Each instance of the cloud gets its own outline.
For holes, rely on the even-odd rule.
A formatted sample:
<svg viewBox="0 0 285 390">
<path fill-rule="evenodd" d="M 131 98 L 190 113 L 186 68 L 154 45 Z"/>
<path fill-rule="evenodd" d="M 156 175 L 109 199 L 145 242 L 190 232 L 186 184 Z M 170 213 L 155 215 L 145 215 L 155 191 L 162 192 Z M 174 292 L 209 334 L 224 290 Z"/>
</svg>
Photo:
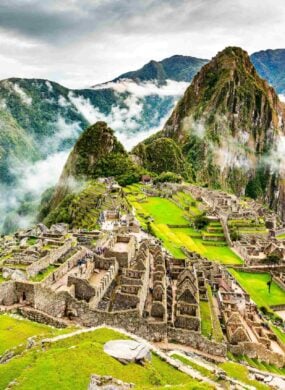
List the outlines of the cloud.
<svg viewBox="0 0 285 390">
<path fill-rule="evenodd" d="M 169 115 L 176 101 L 182 94 L 187 87 L 189 83 L 167 80 L 165 86 L 159 87 L 153 82 L 147 82 L 138 84 L 131 80 L 123 80 L 117 83 L 110 82 L 101 86 L 98 86 L 94 89 L 107 88 L 112 88 L 117 93 L 119 100 L 118 105 L 113 105 L 110 110 L 109 114 L 105 114 L 101 112 L 92 104 L 90 100 L 81 95 L 77 95 L 70 91 L 68 98 L 76 108 L 90 124 L 100 121 L 105 121 L 114 131 L 128 151 L 139 142 L 148 136 L 161 129 Z M 162 117 L 158 109 L 153 109 L 152 125 L 149 126 L 149 120 L 146 122 L 144 118 L 146 111 L 145 105 L 147 104 L 145 98 L 156 95 L 159 98 L 171 97 L 171 104 L 169 104 L 169 108 Z"/>
<path fill-rule="evenodd" d="M 285 178 L 285 136 L 283 135 L 279 135 L 275 141 L 268 155 L 264 157 L 262 161 L 265 165 L 269 166 L 272 172 L 279 174 L 283 178 Z"/>
<path fill-rule="evenodd" d="M 17 176 L 18 180 L 17 185 L 10 187 L 6 185 L 0 185 L 0 190 L 2 194 L 8 194 L 10 195 L 0 197 L 0 229 L 6 217 L 11 211 L 13 214 L 13 219 L 15 219 L 19 227 L 22 228 L 32 225 L 37 212 L 37 205 L 43 192 L 47 189 L 55 185 L 58 181 L 60 174 L 67 159 L 69 151 L 64 151 L 55 153 L 43 160 L 40 160 L 32 164 L 24 161 L 21 165 L 15 165 L 12 160 L 10 166 L 12 172 Z M 35 206 L 31 212 L 24 216 L 18 213 L 17 210 L 26 199 L 35 203 Z"/>
<path fill-rule="evenodd" d="M 167 96 L 179 96 L 183 94 L 186 89 L 190 84 L 187 82 L 178 82 L 174 80 L 166 80 L 166 85 L 159 86 L 154 82 L 149 81 L 137 83 L 130 79 L 123 79 L 117 82 L 110 82 L 95 86 L 93 89 L 110 88 L 119 93 L 127 92 L 135 95 L 138 97 L 143 97 L 152 95 Z"/>
<path fill-rule="evenodd" d="M 11 82 L 11 85 L 15 91 L 20 97 L 23 103 L 25 103 L 27 105 L 31 105 L 32 103 L 32 98 L 28 96 L 24 90 L 16 83 L 12 84 Z"/>
<path fill-rule="evenodd" d="M 176 54 L 185 54 L 208 59 L 227 45 L 237 45 L 243 47 L 250 52 L 262 49 L 284 47 L 284 5 L 282 0 L 276 0 L 273 8 L 271 0 L 253 0 L 249 2 L 242 0 L 215 1 L 207 0 L 140 0 L 131 2 L 127 0 L 61 0 L 1 0 L 0 5 L 0 27 L 1 61 L 0 78 L 16 76 L 53 79 L 72 87 L 88 86 L 111 79 L 127 71 L 140 67 L 151 59 L 160 59 Z M 269 24 L 271 33 L 266 34 Z"/>
</svg>

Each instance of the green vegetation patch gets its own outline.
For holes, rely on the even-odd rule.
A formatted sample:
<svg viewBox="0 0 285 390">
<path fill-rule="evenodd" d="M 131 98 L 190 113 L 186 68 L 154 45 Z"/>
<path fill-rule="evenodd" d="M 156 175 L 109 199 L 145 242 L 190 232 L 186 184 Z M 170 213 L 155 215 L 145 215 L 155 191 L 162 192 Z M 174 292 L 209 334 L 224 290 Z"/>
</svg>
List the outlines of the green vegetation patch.
<svg viewBox="0 0 285 390">
<path fill-rule="evenodd" d="M 163 361 L 153 353 L 151 361 L 143 366 L 135 363 L 125 365 L 103 352 L 103 347 L 106 341 L 117 339 L 125 339 L 126 337 L 117 332 L 106 329 L 99 329 L 93 332 L 86 333 L 46 345 L 44 349 L 31 350 L 23 355 L 13 359 L 4 365 L 0 365 L 0 388 L 5 388 L 13 380 L 17 381 L 17 388 L 26 390 L 33 389 L 42 389 L 49 390 L 60 389 L 65 390 L 74 389 L 87 389 L 91 374 L 108 375 L 124 381 L 134 383 L 137 389 L 154 389 L 166 386 L 172 389 L 210 389 L 211 387 L 196 380 L 177 370 Z"/>
<path fill-rule="evenodd" d="M 212 338 L 213 328 L 212 323 L 211 310 L 208 301 L 200 301 L 199 306 L 200 306 L 201 324 L 201 331 L 204 336 L 210 339 Z"/>
<path fill-rule="evenodd" d="M 204 231 L 200 231 L 190 227 L 175 228 L 168 226 L 175 225 L 185 225 L 190 223 L 191 216 L 191 212 L 197 216 L 201 216 L 201 212 L 195 202 L 195 207 L 191 205 L 194 200 L 191 195 L 178 192 L 175 196 L 175 201 L 182 205 L 182 208 L 178 207 L 175 203 L 168 199 L 157 197 L 147 197 L 142 191 L 142 187 L 137 185 L 127 186 L 126 191 L 129 202 L 136 208 L 138 218 L 143 228 L 150 229 L 152 234 L 161 239 L 166 249 L 176 258 L 184 258 L 186 257 L 182 249 L 183 247 L 190 251 L 196 252 L 202 256 L 207 258 L 211 261 L 215 261 L 224 264 L 231 265 L 243 263 L 242 259 L 229 248 L 223 240 L 225 236 L 220 231 L 213 233 Z M 215 229 L 221 229 L 220 222 L 209 222 L 208 227 Z M 220 241 L 208 240 L 202 240 L 202 233 L 210 237 L 220 237 Z M 190 205 L 190 209 L 185 211 L 186 204 Z M 154 220 L 150 225 L 147 221 L 151 218 Z"/>
<path fill-rule="evenodd" d="M 220 368 L 222 369 L 231 377 L 246 384 L 254 387 L 261 390 L 269 389 L 270 387 L 255 380 L 250 379 L 249 371 L 248 371 L 247 367 L 244 366 L 240 364 L 232 362 L 227 362 L 220 364 Z"/>
<path fill-rule="evenodd" d="M 268 273 L 254 273 L 244 272 L 233 269 L 229 269 L 230 272 L 239 283 L 251 297 L 256 304 L 260 307 L 262 306 L 267 307 L 273 305 L 285 304 L 285 291 L 280 288 L 274 281 L 272 281 L 270 293 L 268 290 L 267 282 L 272 278 Z"/>
<path fill-rule="evenodd" d="M 16 317 L 4 314 L 0 315 L 0 355 L 6 351 L 21 344 L 26 342 L 29 337 L 36 336 L 48 337 L 55 336 L 62 333 L 66 333 L 67 329 L 63 330 L 56 329 L 48 326 L 30 321 L 18 316 Z"/>
</svg>

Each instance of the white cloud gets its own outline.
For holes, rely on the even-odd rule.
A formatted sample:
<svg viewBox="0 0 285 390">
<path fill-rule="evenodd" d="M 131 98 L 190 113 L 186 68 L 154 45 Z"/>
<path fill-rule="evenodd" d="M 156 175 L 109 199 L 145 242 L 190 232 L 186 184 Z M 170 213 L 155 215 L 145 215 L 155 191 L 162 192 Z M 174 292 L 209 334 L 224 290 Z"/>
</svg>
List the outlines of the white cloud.
<svg viewBox="0 0 285 390">
<path fill-rule="evenodd" d="M 58 152 L 47 157 L 47 159 L 38 161 L 33 164 L 24 164 L 17 168 L 17 175 L 19 178 L 19 186 L 17 187 L 17 191 L 27 193 L 31 193 L 36 196 L 40 196 L 44 190 L 56 184 L 58 180 L 69 153 L 69 151 L 61 151 L 63 152 Z"/>
<path fill-rule="evenodd" d="M 16 83 L 13 84 L 11 83 L 12 86 L 15 91 L 20 97 L 23 103 L 25 103 L 27 105 L 31 105 L 32 103 L 32 98 L 26 94 L 26 92 Z"/>
<path fill-rule="evenodd" d="M 167 96 L 179 96 L 183 94 L 186 89 L 190 84 L 187 82 L 179 82 L 172 80 L 166 80 L 166 85 L 160 86 L 159 87 L 155 81 L 142 82 L 138 83 L 130 79 L 123 79 L 117 82 L 110 82 L 92 87 L 95 89 L 110 88 L 119 93 L 128 92 L 138 97 L 143 97 L 152 95 Z"/>
</svg>

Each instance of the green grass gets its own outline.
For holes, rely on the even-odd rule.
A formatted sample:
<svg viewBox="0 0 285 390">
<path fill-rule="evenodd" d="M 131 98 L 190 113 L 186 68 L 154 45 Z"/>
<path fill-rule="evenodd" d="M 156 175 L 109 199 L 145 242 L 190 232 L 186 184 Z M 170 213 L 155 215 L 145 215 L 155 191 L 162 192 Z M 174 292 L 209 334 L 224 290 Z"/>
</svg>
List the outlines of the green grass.
<svg viewBox="0 0 285 390">
<path fill-rule="evenodd" d="M 267 283 L 271 278 L 268 273 L 250 273 L 238 271 L 233 269 L 229 269 L 230 272 L 245 290 L 249 294 L 253 300 L 259 307 L 263 306 L 267 307 L 273 305 L 285 304 L 285 291 L 283 290 L 273 281 L 271 287 L 271 291 L 269 294 Z"/>
<path fill-rule="evenodd" d="M 223 337 L 223 333 L 221 327 L 221 325 L 218 317 L 214 308 L 214 304 L 211 286 L 208 284 L 206 285 L 207 289 L 207 293 L 209 301 L 209 305 L 211 313 L 212 322 L 213 330 L 213 337 L 216 342 L 222 342 L 224 338 Z"/>
<path fill-rule="evenodd" d="M 76 336 L 47 345 L 43 350 L 31 350 L 4 365 L 0 365 L 0 388 L 6 388 L 10 381 L 16 380 L 18 389 L 26 390 L 35 389 L 52 390 L 56 389 L 65 390 L 79 390 L 87 388 L 91 374 L 108 375 L 136 385 L 136 389 L 154 389 L 166 386 L 172 389 L 210 389 L 211 387 L 196 380 L 177 370 L 160 359 L 157 355 L 152 355 L 152 360 L 144 366 L 132 363 L 125 366 L 115 359 L 104 353 L 103 346 L 108 340 L 117 339 L 126 339 L 122 334 L 106 329 L 100 329 L 93 332 L 83 334 Z"/>
<path fill-rule="evenodd" d="M 62 333 L 66 333 L 68 329 L 61 330 L 53 328 L 49 326 L 44 325 L 29 321 L 20 317 L 13 317 L 9 315 L 4 315 L 0 315 L 0 355 L 4 353 L 5 351 L 17 346 L 20 344 L 25 343 L 29 337 L 33 336 L 37 336 L 48 337 L 55 336 Z"/>
<path fill-rule="evenodd" d="M 285 239 L 285 233 L 280 235 L 279 236 L 278 234 L 277 239 L 281 240 Z"/>
<path fill-rule="evenodd" d="M 247 368 L 239 363 L 229 362 L 224 362 L 226 363 L 219 364 L 218 367 L 226 372 L 228 376 L 239 381 L 244 383 L 244 384 L 252 386 L 259 390 L 263 390 L 270 389 L 270 387 L 257 381 L 250 378 L 250 374 Z M 199 372 L 204 376 L 215 381 L 218 381 L 218 377 L 210 370 L 187 358 L 180 355 L 173 354 L 172 357 L 178 360 L 194 369 Z"/>
<path fill-rule="evenodd" d="M 180 355 L 176 354 L 172 354 L 171 357 L 182 362 L 184 364 L 191 367 L 192 368 L 197 371 L 203 376 L 213 380 L 217 380 L 217 378 L 214 373 L 210 370 L 187 358 L 186 356 L 184 357 Z"/>
<path fill-rule="evenodd" d="M 249 374 L 248 368 L 240 364 L 232 362 L 226 362 L 221 364 L 218 366 L 227 373 L 227 375 L 248 385 L 253 386 L 257 389 L 260 390 L 270 389 L 270 387 L 255 380 L 250 379 Z"/>
<path fill-rule="evenodd" d="M 199 306 L 200 306 L 201 322 L 201 333 L 206 337 L 210 339 L 211 339 L 213 331 L 212 321 L 211 314 L 211 310 L 209 304 L 209 302 L 205 301 L 200 301 Z"/>
<path fill-rule="evenodd" d="M 35 245 L 37 243 L 38 239 L 34 237 L 31 237 L 27 239 L 27 244 L 30 246 Z"/>
<path fill-rule="evenodd" d="M 58 268 L 58 266 L 53 265 L 49 265 L 46 269 L 39 273 L 31 279 L 32 281 L 36 282 L 40 282 L 46 278 L 47 276 Z"/>
<path fill-rule="evenodd" d="M 164 198 L 154 197 L 149 197 L 146 202 L 141 204 L 146 213 L 150 215 L 154 218 L 154 222 L 157 224 L 187 224 L 188 222 L 183 216 L 183 211 L 179 207 L 169 200 Z"/>
<path fill-rule="evenodd" d="M 272 330 L 276 335 L 282 343 L 284 343 L 285 346 L 285 333 L 280 330 L 277 326 L 271 325 L 271 328 Z"/>
<path fill-rule="evenodd" d="M 181 209 L 175 204 L 168 199 L 156 197 L 149 197 L 142 202 L 138 202 L 136 198 L 144 196 L 140 189 L 136 187 L 137 194 L 134 196 L 134 188 L 132 193 L 127 195 L 129 200 L 136 209 L 138 218 L 142 226 L 146 229 L 146 218 L 151 216 L 154 220 L 151 226 L 154 235 L 163 241 L 165 248 L 176 258 L 184 258 L 186 257 L 180 247 L 184 247 L 191 251 L 198 253 L 211 261 L 215 261 L 225 265 L 243 264 L 242 259 L 233 252 L 224 242 L 218 243 L 215 242 L 215 246 L 207 245 L 207 241 L 202 240 L 200 232 L 192 228 L 171 228 L 166 225 L 184 225 L 189 223 L 185 217 L 185 211 Z M 223 237 L 222 233 L 205 233 L 209 236 L 218 236 Z M 217 227 L 221 226 L 219 222 L 211 222 L 210 226 Z M 188 194 L 184 197 L 182 193 L 178 193 L 177 199 L 188 197 Z"/>
<path fill-rule="evenodd" d="M 285 368 L 278 368 L 277 366 L 268 364 L 264 362 L 259 361 L 258 359 L 250 358 L 248 356 L 244 355 L 235 355 L 228 353 L 230 359 L 235 361 L 236 362 L 240 362 L 244 363 L 244 362 L 249 366 L 253 368 L 255 368 L 265 372 L 270 373 L 280 374 L 285 376 Z"/>
</svg>

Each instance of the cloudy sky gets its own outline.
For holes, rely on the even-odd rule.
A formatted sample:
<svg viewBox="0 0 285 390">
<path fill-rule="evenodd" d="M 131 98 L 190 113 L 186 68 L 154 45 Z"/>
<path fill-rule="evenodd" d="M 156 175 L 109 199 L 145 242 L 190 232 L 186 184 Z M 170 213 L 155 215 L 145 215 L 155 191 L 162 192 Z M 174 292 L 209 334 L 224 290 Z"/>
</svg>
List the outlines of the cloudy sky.
<svg viewBox="0 0 285 390">
<path fill-rule="evenodd" d="M 60 82 L 69 87 L 85 87 L 109 80 L 126 71 L 138 68 L 151 59 L 159 60 L 174 54 L 181 54 L 209 58 L 228 45 L 239 45 L 250 53 L 263 49 L 284 47 L 285 25 L 285 0 L 192 0 L 0 0 L 0 78 L 15 77 L 33 77 L 46 78 Z"/>
</svg>

